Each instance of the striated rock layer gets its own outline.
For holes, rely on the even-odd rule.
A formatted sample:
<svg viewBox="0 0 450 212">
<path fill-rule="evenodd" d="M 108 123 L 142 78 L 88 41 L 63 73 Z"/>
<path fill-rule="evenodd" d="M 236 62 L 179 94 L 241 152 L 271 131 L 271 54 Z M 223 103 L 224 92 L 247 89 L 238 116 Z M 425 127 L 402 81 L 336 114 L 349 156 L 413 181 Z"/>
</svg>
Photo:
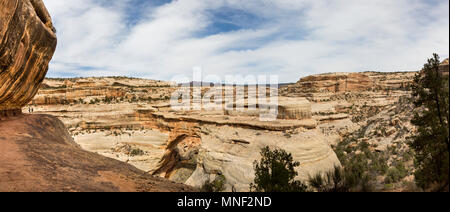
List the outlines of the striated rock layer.
<svg viewBox="0 0 450 212">
<path fill-rule="evenodd" d="M 279 98 L 278 117 L 278 118 L 283 119 L 309 119 L 312 117 L 311 110 L 311 104 L 307 99 L 303 98 Z"/>
<path fill-rule="evenodd" d="M 315 92 L 324 90 L 330 92 L 337 92 L 360 91 L 365 90 L 373 86 L 373 83 L 368 76 L 363 74 L 357 73 L 336 73 L 332 74 L 328 74 L 314 75 L 303 78 L 297 83 L 300 89 L 304 91 Z"/>
<path fill-rule="evenodd" d="M 0 3 L 0 111 L 17 111 L 31 101 L 37 92 L 47 72 L 49 63 L 56 48 L 57 40 L 50 16 L 41 0 L 2 0 Z M 10 112 L 1 112 L 0 116 L 15 114 Z"/>
<path fill-rule="evenodd" d="M 445 75 L 449 75 L 449 58 L 448 58 L 441 62 L 441 65 L 439 67 L 439 71 L 440 71 Z"/>
</svg>

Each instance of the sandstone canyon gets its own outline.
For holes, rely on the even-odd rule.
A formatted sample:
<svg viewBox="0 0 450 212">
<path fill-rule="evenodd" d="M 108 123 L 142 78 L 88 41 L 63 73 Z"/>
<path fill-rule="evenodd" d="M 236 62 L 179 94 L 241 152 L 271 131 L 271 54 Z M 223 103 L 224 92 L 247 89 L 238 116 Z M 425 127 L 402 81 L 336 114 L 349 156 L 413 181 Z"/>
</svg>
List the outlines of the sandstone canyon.
<svg viewBox="0 0 450 212">
<path fill-rule="evenodd" d="M 205 110 L 175 110 L 170 103 L 171 97 L 182 85 L 156 80 L 121 77 L 45 78 L 51 60 L 57 44 L 56 33 L 50 16 L 41 0 L 2 0 L 0 8 L 0 191 L 198 191 L 206 184 L 221 179 L 224 183 L 225 191 L 249 191 L 249 185 L 255 177 L 254 162 L 260 159 L 259 150 L 266 146 L 283 149 L 292 154 L 294 160 L 300 162 L 297 179 L 305 182 L 312 176 L 326 173 L 346 164 L 353 158 L 363 158 L 364 165 L 375 167 L 372 183 L 375 191 L 415 191 L 413 157 L 406 140 L 418 130 L 410 123 L 414 110 L 413 104 L 410 100 L 412 80 L 418 72 L 393 72 L 327 73 L 304 77 L 295 83 L 278 86 L 277 119 L 268 121 L 260 119 L 260 114 L 267 112 L 266 108 L 276 104 L 268 102 L 248 102 L 252 96 L 247 85 L 226 85 L 221 88 L 200 85 L 200 96 L 215 93 L 224 97 L 234 99 L 238 89 L 245 91 L 241 99 L 229 104 L 225 102 L 210 102 Z M 404 171 L 400 179 L 390 180 L 389 170 L 399 167 Z M 440 70 L 448 75 L 448 59 L 443 61 Z M 189 101 L 195 101 L 194 95 L 188 95 Z M 267 88 L 267 95 L 275 88 Z"/>
<path fill-rule="evenodd" d="M 53 79 L 45 79 L 41 89 L 29 106 L 33 107 L 39 113 L 54 115 L 63 121 L 76 142 L 84 149 L 128 163 L 148 173 L 199 188 L 207 182 L 212 182 L 218 178 L 226 179 L 226 191 L 247 191 L 254 177 L 253 162 L 260 158 L 259 151 L 264 146 L 284 149 L 291 153 L 296 161 L 302 164 L 297 170 L 299 174 L 298 179 L 305 180 L 314 174 L 326 172 L 341 164 L 341 160 L 361 154 L 360 144 L 368 142 L 370 150 L 386 163 L 385 168 L 402 161 L 408 170 L 413 169 L 409 148 L 406 143 L 408 136 L 415 132 L 415 128 L 408 122 L 412 118 L 413 106 L 408 100 L 411 94 L 410 85 L 417 72 L 395 72 L 391 73 L 369 72 L 359 73 L 332 73 L 306 77 L 293 84 L 280 87 L 278 102 L 279 115 L 276 121 L 259 121 L 260 110 L 248 110 L 249 105 L 246 101 L 235 103 L 234 110 L 221 103 L 212 110 L 193 110 L 179 111 L 171 109 L 169 101 L 171 94 L 177 89 L 168 82 L 120 77 Z M 409 174 L 400 182 L 394 185 L 385 186 L 385 176 L 380 175 L 374 183 L 378 190 L 406 190 L 413 180 Z M 215 88 L 202 87 L 202 95 Z M 237 86 L 226 86 L 222 89 L 237 90 Z M 448 66 L 442 65 L 443 70 L 448 70 Z M 249 98 L 246 92 L 244 99 Z"/>
</svg>

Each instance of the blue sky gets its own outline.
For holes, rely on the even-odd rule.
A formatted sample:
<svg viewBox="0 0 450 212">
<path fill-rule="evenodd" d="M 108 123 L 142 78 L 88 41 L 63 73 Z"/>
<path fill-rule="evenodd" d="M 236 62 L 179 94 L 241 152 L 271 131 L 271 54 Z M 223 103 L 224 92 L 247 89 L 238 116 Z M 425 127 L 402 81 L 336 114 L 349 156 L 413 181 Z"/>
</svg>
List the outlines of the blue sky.
<svg viewBox="0 0 450 212">
<path fill-rule="evenodd" d="M 446 58 L 449 54 L 449 0 L 443 0 L 342 0 L 338 1 L 324 0 L 186 0 L 171 1 L 167 0 L 80 0 L 76 1 L 44 0 L 56 26 L 58 39 L 58 46 L 48 72 L 48 77 L 128 76 L 167 80 L 181 74 L 191 76 L 193 67 L 202 67 L 204 74 L 214 74 L 224 78 L 225 75 L 244 75 L 277 74 L 281 82 L 295 82 L 301 77 L 313 74 L 330 72 L 389 71 L 401 71 L 418 70 L 432 53 L 437 53 Z"/>
</svg>

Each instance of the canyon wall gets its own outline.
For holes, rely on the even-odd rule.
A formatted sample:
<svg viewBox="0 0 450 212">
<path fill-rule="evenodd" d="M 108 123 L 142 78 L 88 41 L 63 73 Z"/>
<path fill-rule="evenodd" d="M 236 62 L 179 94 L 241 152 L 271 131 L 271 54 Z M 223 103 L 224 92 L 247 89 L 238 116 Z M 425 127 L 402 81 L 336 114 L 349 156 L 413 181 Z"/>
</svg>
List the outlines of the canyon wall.
<svg viewBox="0 0 450 212">
<path fill-rule="evenodd" d="M 314 75 L 303 78 L 297 83 L 295 88 L 300 91 L 307 92 L 321 92 L 319 91 L 336 92 L 359 91 L 365 90 L 373 86 L 373 82 L 367 75 L 359 73 L 334 73 L 332 74 L 326 74 Z"/>
<path fill-rule="evenodd" d="M 359 73 L 330 73 L 313 75 L 302 78 L 295 84 L 284 86 L 280 89 L 280 94 L 283 96 L 295 96 L 312 97 L 313 95 L 317 96 L 321 93 L 326 95 L 332 93 L 358 92 L 371 91 L 375 91 L 402 90 L 409 89 L 417 72 L 363 72 Z M 439 67 L 439 71 L 448 76 L 449 70 L 449 59 L 447 58 L 442 61 Z"/>
<path fill-rule="evenodd" d="M 225 191 L 247 191 L 254 177 L 253 162 L 260 159 L 260 148 L 267 145 L 273 148 L 283 148 L 293 154 L 294 159 L 302 164 L 298 169 L 300 179 L 304 181 L 311 175 L 331 170 L 340 163 L 323 134 L 316 129 L 317 123 L 312 119 L 311 104 L 305 97 L 290 98 L 286 97 L 279 97 L 279 118 L 273 121 L 261 121 L 259 115 L 268 111 L 259 105 L 255 105 L 253 110 L 249 109 L 248 101 L 233 103 L 234 110 L 224 106 L 209 110 L 193 110 L 179 111 L 171 109 L 168 98 L 177 87 L 169 87 L 167 83 L 150 80 L 105 77 L 101 78 L 54 79 L 46 79 L 41 90 L 30 105 L 38 113 L 50 114 L 59 117 L 64 123 L 76 141 L 83 149 L 128 163 L 148 173 L 199 188 L 205 184 L 220 178 L 225 178 Z M 119 96 L 115 96 L 110 93 L 115 90 L 124 92 Z M 234 89 L 232 86 L 224 89 Z"/>
</svg>

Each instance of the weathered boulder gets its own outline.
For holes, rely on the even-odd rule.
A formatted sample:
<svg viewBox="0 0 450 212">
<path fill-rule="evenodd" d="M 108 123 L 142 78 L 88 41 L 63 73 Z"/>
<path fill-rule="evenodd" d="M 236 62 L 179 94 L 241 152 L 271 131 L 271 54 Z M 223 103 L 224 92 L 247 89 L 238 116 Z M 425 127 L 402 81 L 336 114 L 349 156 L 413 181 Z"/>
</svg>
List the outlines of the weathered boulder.
<svg viewBox="0 0 450 212">
<path fill-rule="evenodd" d="M 2 0 L 0 3 L 0 111 L 20 111 L 21 108 L 30 102 L 37 92 L 47 72 L 49 61 L 51 60 L 57 44 L 57 39 L 51 18 L 42 1 L 43 0 Z"/>
</svg>

